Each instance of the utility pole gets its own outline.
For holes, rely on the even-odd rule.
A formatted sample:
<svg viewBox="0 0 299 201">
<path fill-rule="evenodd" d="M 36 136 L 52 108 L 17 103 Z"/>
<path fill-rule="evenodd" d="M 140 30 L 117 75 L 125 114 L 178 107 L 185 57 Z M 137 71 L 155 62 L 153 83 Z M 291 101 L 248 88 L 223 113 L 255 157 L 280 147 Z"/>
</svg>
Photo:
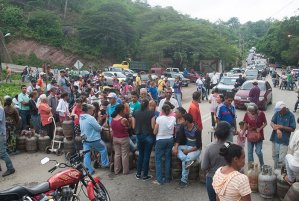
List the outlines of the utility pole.
<svg viewBox="0 0 299 201">
<path fill-rule="evenodd" d="M 2 61 L 5 62 L 11 62 L 11 58 L 10 58 L 9 54 L 5 45 L 5 39 L 4 41 L 5 37 L 12 35 L 9 33 L 8 32 L 5 36 L 0 30 L 0 76 L 2 73 Z"/>
<path fill-rule="evenodd" d="M 65 0 L 64 13 L 64 20 L 66 17 L 67 8 L 68 4 L 68 0 Z"/>
</svg>

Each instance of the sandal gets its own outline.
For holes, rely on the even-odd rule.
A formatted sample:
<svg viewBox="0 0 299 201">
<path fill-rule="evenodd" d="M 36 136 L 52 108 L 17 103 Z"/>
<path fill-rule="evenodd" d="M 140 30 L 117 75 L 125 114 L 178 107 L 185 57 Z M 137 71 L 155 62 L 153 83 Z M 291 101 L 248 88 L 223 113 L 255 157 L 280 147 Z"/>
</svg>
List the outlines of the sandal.
<svg viewBox="0 0 299 201">
<path fill-rule="evenodd" d="M 289 184 L 290 186 L 294 183 L 296 182 L 294 182 L 289 181 L 288 177 L 287 179 L 287 175 L 284 175 L 283 178 L 283 180 Z"/>
</svg>

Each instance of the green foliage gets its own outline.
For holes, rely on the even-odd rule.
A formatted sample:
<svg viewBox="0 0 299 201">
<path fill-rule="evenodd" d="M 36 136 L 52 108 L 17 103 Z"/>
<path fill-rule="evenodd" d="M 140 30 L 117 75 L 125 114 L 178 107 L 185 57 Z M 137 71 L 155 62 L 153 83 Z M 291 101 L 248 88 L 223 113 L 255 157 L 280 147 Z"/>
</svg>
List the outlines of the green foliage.
<svg viewBox="0 0 299 201">
<path fill-rule="evenodd" d="M 38 66 L 40 66 L 45 63 L 49 63 L 48 62 L 38 59 L 38 57 L 33 53 L 32 52 L 29 56 L 25 55 L 13 55 L 12 58 L 14 64 L 21 65 Z"/>
<path fill-rule="evenodd" d="M 1 8 L 0 6 L 0 26 L 2 29 L 2 30 L 4 33 L 13 32 L 20 30 L 20 28 L 24 26 L 25 24 L 23 11 L 19 8 L 14 6 L 9 5 Z"/>
<path fill-rule="evenodd" d="M 257 48 L 259 49 L 271 59 L 271 62 L 275 62 L 282 63 L 289 65 L 298 65 L 299 57 L 299 23 L 298 25 L 299 15 L 282 21 L 277 21 L 272 24 L 267 33 L 259 42 Z"/>
<path fill-rule="evenodd" d="M 8 95 L 9 96 L 13 97 L 18 94 L 19 94 L 21 90 L 20 91 L 20 86 L 22 85 L 14 83 L 11 84 L 1 83 L 0 92 L 0 101 L 3 105 L 4 101 L 3 103 L 4 99 L 4 96 Z"/>
<path fill-rule="evenodd" d="M 48 11 L 36 11 L 32 13 L 31 12 L 30 18 L 27 25 L 28 26 L 28 30 L 32 35 L 35 38 L 43 42 L 47 42 L 51 44 L 51 45 L 58 46 L 62 45 L 64 40 L 63 35 L 60 18 L 52 12 Z"/>
</svg>

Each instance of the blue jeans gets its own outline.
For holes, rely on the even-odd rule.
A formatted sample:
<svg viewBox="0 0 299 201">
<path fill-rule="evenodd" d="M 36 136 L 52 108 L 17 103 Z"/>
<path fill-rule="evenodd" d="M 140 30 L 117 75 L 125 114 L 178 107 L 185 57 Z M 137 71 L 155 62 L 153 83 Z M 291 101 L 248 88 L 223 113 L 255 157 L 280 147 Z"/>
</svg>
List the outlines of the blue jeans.
<svg viewBox="0 0 299 201">
<path fill-rule="evenodd" d="M 38 132 L 39 134 L 40 128 L 41 130 L 41 126 L 40 115 L 39 114 L 37 115 L 31 115 L 31 119 L 35 130 L 37 134 Z"/>
<path fill-rule="evenodd" d="M 181 94 L 182 93 L 174 93 L 176 99 L 178 103 L 179 107 L 182 107 L 182 98 L 180 97 L 182 97 Z"/>
<path fill-rule="evenodd" d="M 7 169 L 8 170 L 10 170 L 14 169 L 13 165 L 11 161 L 7 152 L 6 140 L 6 136 L 0 133 L 0 158 L 5 161 Z"/>
<path fill-rule="evenodd" d="M 212 185 L 213 179 L 212 177 L 208 176 L 206 176 L 206 185 L 205 183 L 208 194 L 208 196 L 210 201 L 216 201 L 216 195 L 215 190 L 214 190 Z"/>
<path fill-rule="evenodd" d="M 273 142 L 272 145 L 272 156 L 274 163 L 274 169 L 280 168 L 284 165 L 286 154 L 287 156 L 288 146 L 286 145 L 280 144 Z"/>
<path fill-rule="evenodd" d="M 107 148 L 105 144 L 102 140 L 96 140 L 98 141 L 88 142 L 84 142 L 83 145 L 83 151 L 91 150 L 94 149 L 98 151 L 101 155 L 101 163 L 102 167 L 107 167 L 109 166 L 109 162 Z M 91 153 L 89 152 L 85 154 L 84 159 L 84 166 L 88 169 L 89 173 L 93 173 L 94 171 L 94 170 L 91 165 Z"/>
<path fill-rule="evenodd" d="M 143 171 L 143 177 L 147 177 L 148 175 L 149 166 L 150 156 L 152 148 L 154 141 L 154 136 L 151 134 L 137 134 L 137 146 L 139 153 L 139 155 L 137 163 L 137 175 L 141 175 L 142 169 Z"/>
<path fill-rule="evenodd" d="M 248 153 L 248 162 L 253 162 L 254 160 L 253 153 L 254 145 L 255 147 L 255 151 L 258 157 L 260 165 L 261 168 L 264 164 L 262 149 L 263 142 L 262 140 L 258 142 L 251 142 L 247 141 Z"/>
<path fill-rule="evenodd" d="M 173 143 L 173 138 L 169 138 L 171 139 L 161 139 L 156 141 L 155 150 L 155 157 L 156 175 L 156 179 L 159 183 L 163 183 L 164 181 L 168 182 L 170 179 L 170 168 L 171 164 L 172 150 L 174 142 Z M 165 158 L 165 176 L 163 180 L 162 173 L 162 159 L 163 155 Z"/>
<path fill-rule="evenodd" d="M 29 126 L 30 124 L 30 111 L 28 110 L 20 110 L 20 115 L 22 119 L 22 130 Z"/>
<path fill-rule="evenodd" d="M 199 158 L 200 154 L 200 150 L 198 150 L 191 152 L 186 155 L 183 152 L 183 150 L 189 150 L 193 148 L 192 146 L 183 145 L 179 145 L 181 146 L 178 146 L 178 157 L 182 162 L 182 174 L 181 181 L 187 183 L 188 181 L 189 169 L 186 169 L 186 162 L 191 161 L 197 160 Z"/>
</svg>

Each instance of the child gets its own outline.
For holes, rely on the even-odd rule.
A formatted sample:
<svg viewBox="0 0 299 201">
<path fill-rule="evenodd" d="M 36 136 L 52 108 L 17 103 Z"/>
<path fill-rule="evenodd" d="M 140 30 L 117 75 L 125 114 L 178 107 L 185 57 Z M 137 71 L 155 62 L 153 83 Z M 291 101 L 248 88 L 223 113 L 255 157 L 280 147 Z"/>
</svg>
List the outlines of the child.
<svg viewBox="0 0 299 201">
<path fill-rule="evenodd" d="M 244 121 L 240 121 L 239 124 L 239 128 L 240 126 L 239 132 L 238 130 L 236 134 L 237 136 L 237 144 L 244 148 L 245 146 L 246 133 L 245 132 L 247 131 L 244 131 L 244 126 L 245 122 Z"/>
</svg>

